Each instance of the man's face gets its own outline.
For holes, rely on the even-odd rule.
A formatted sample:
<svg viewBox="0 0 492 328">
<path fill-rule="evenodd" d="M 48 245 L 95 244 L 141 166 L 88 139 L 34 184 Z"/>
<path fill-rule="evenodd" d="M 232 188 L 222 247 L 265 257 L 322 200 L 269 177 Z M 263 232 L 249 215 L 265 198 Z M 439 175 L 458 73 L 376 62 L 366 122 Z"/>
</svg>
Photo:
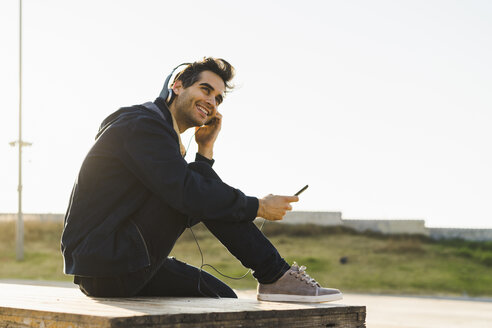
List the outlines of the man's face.
<svg viewBox="0 0 492 328">
<path fill-rule="evenodd" d="M 173 87 L 173 91 L 178 95 L 175 101 L 177 119 L 187 125 L 186 128 L 194 126 L 201 126 L 213 119 L 217 111 L 217 107 L 222 101 L 225 90 L 225 85 L 222 79 L 216 74 L 210 71 L 202 71 L 199 77 L 199 80 L 186 89 L 182 86 L 181 81 L 177 81 Z"/>
</svg>

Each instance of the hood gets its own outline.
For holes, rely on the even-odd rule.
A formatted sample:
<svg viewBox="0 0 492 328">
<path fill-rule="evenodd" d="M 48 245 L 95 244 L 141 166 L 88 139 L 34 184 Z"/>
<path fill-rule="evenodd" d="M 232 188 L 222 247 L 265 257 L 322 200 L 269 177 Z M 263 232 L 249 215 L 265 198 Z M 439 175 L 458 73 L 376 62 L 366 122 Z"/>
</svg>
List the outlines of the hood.
<svg viewBox="0 0 492 328">
<path fill-rule="evenodd" d="M 134 110 L 134 109 L 130 107 L 124 107 L 126 108 L 121 108 L 104 119 L 101 124 L 95 138 L 96 139 L 112 124 L 122 116 L 128 114 L 135 111 Z"/>
</svg>

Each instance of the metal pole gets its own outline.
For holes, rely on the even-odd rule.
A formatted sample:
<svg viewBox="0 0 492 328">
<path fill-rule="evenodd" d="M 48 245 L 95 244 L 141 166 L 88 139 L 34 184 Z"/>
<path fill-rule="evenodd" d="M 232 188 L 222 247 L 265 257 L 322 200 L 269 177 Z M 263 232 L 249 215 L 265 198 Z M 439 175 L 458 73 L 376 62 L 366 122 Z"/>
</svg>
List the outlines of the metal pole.
<svg viewBox="0 0 492 328">
<path fill-rule="evenodd" d="M 18 141 L 19 151 L 19 164 L 18 189 L 18 215 L 16 229 L 16 258 L 19 262 L 24 259 L 24 251 L 23 247 L 24 235 L 23 214 L 22 211 L 22 149 L 23 145 L 22 136 L 22 0 L 19 0 L 19 137 Z"/>
</svg>

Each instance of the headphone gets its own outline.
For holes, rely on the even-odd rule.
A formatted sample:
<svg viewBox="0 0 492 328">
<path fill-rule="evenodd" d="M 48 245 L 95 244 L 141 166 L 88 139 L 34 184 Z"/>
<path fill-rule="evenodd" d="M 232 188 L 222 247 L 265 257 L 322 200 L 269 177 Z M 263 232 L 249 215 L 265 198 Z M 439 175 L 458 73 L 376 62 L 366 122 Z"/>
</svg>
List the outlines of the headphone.
<svg viewBox="0 0 492 328">
<path fill-rule="evenodd" d="M 164 85 L 159 96 L 160 98 L 164 99 L 167 105 L 170 106 L 173 101 L 176 95 L 174 93 L 172 89 L 169 85 L 169 82 L 172 76 L 176 70 L 180 67 L 184 65 L 191 65 L 191 63 L 182 63 L 174 68 L 168 76 L 167 76 L 165 80 Z"/>
</svg>

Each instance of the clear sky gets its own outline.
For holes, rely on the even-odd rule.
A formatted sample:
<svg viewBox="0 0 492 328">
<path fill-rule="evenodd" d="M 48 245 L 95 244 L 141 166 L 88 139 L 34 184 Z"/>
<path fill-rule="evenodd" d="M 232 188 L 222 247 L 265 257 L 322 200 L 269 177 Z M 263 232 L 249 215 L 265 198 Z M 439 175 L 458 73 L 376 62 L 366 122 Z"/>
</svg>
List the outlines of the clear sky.
<svg viewBox="0 0 492 328">
<path fill-rule="evenodd" d="M 220 110 L 224 116 L 223 128 L 216 146 L 214 167 L 224 181 L 250 195 L 261 196 L 269 193 L 292 194 L 306 184 L 310 185 L 295 210 L 342 211 L 344 218 L 425 219 L 428 226 L 492 228 L 492 1 L 461 1 L 256 1 L 208 1 L 24 0 L 23 118 L 24 139 L 34 145 L 24 149 L 24 211 L 65 213 L 71 189 L 81 163 L 92 143 L 101 119 L 119 107 L 146 102 L 155 98 L 170 70 L 179 63 L 200 59 L 204 56 L 224 57 L 237 68 L 236 90 L 228 95 Z M 18 0 L 0 1 L 0 212 L 17 212 L 17 150 L 8 145 L 18 135 Z M 192 142 L 187 160 L 192 160 L 196 148 Z M 183 138 L 185 145 L 191 136 L 188 132 Z"/>
</svg>

